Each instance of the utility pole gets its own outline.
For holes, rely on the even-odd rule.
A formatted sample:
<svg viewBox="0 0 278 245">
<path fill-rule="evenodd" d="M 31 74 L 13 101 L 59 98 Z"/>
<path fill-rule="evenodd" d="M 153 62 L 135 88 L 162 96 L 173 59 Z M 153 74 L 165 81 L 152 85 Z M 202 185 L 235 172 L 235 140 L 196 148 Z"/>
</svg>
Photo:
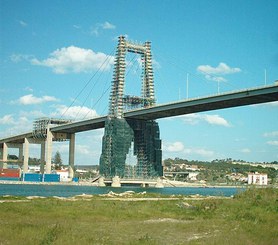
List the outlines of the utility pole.
<svg viewBox="0 0 278 245">
<path fill-rule="evenodd" d="M 266 87 L 266 82 L 267 78 L 266 69 L 264 71 L 264 84 Z"/>
<path fill-rule="evenodd" d="M 189 83 L 189 78 L 188 80 L 189 76 L 189 73 L 187 73 L 186 87 L 186 99 L 188 99 L 188 95 Z"/>
</svg>

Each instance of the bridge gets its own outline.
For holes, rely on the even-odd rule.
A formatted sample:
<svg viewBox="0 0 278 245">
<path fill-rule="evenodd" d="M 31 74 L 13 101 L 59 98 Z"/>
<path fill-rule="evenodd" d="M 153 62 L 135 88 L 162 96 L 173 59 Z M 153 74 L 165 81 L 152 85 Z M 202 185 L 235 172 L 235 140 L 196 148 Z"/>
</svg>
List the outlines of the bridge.
<svg viewBox="0 0 278 245">
<path fill-rule="evenodd" d="M 46 119 L 37 120 L 34 124 L 34 131 L 0 139 L 0 148 L 2 157 L 0 164 L 7 162 L 8 148 L 19 148 L 19 161 L 23 162 L 23 173 L 28 172 L 29 144 L 41 144 L 41 172 L 51 173 L 52 142 L 69 140 L 69 171 L 70 177 L 74 177 L 74 166 L 75 134 L 80 132 L 98 129 L 105 128 L 102 151 L 100 162 L 100 168 L 101 174 L 109 179 L 118 176 L 125 178 L 127 173 L 126 160 L 126 155 L 133 144 L 133 151 L 137 158 L 136 169 L 132 169 L 136 174 L 135 178 L 144 179 L 152 179 L 163 175 L 161 153 L 161 141 L 159 135 L 159 128 L 158 123 L 154 120 L 163 118 L 221 109 L 269 102 L 278 101 L 278 84 L 256 88 L 251 88 L 239 91 L 235 91 L 204 97 L 188 99 L 159 105 L 156 104 L 154 98 L 153 79 L 151 62 L 150 43 L 148 42 L 142 45 L 130 43 L 120 36 L 115 61 L 115 72 L 113 77 L 111 94 L 108 115 L 103 116 L 76 122 L 72 122 L 64 120 Z M 141 55 L 143 63 L 143 68 L 142 97 L 124 96 L 124 90 L 125 59 L 126 52 L 135 52 Z M 140 107 L 137 109 L 133 109 L 133 104 Z M 125 111 L 124 106 L 130 107 Z"/>
</svg>

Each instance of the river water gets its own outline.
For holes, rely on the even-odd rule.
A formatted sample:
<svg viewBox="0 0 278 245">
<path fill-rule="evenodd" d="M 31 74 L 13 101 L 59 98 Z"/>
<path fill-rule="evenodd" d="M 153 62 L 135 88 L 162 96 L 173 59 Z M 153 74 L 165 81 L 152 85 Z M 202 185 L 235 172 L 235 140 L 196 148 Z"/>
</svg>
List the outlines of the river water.
<svg viewBox="0 0 278 245">
<path fill-rule="evenodd" d="M 0 184 L 0 196 L 6 195 L 19 196 L 43 196 L 47 197 L 52 196 L 67 197 L 71 197 L 76 195 L 87 194 L 106 194 L 111 191 L 117 193 L 121 193 L 127 191 L 133 191 L 137 193 L 145 191 L 149 193 L 156 193 L 164 195 L 195 195 L 197 194 L 205 196 L 231 196 L 236 194 L 246 189 L 245 188 L 225 187 L 213 187 L 209 188 L 199 187 L 176 187 L 154 188 L 148 188 L 134 187 L 126 186 L 118 188 L 106 187 L 84 186 L 62 185 L 42 185 L 20 184 Z"/>
</svg>

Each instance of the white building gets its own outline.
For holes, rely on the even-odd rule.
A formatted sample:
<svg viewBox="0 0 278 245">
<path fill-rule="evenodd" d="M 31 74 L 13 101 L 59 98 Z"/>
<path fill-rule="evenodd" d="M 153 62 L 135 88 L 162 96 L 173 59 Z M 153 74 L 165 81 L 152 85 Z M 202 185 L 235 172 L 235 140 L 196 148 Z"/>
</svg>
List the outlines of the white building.
<svg viewBox="0 0 278 245">
<path fill-rule="evenodd" d="M 40 173 L 40 166 L 36 165 L 32 166 L 28 166 L 28 172 L 31 173 Z"/>
<path fill-rule="evenodd" d="M 190 172 L 188 175 L 188 179 L 192 181 L 197 181 L 197 174 L 198 176 L 199 172 Z"/>
<path fill-rule="evenodd" d="M 267 174 L 259 173 L 255 172 L 257 173 L 249 173 L 248 176 L 248 184 L 263 185 L 267 185 L 268 179 L 268 178 Z"/>
<path fill-rule="evenodd" d="M 60 181 L 63 182 L 67 182 L 72 180 L 69 178 L 69 172 L 66 168 L 65 170 L 56 170 L 55 172 L 60 175 Z"/>
</svg>

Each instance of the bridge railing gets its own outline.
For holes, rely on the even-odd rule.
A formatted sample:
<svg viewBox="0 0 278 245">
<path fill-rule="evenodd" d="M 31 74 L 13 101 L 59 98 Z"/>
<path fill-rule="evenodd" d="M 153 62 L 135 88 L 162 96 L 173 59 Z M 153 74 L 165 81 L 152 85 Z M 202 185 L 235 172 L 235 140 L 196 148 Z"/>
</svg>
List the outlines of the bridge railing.
<svg viewBox="0 0 278 245">
<path fill-rule="evenodd" d="M 212 94 L 204 96 L 199 96 L 192 98 L 187 98 L 175 101 L 162 103 L 158 103 L 152 106 L 150 106 L 146 108 L 138 108 L 126 111 L 127 112 L 133 112 L 138 111 L 144 109 L 157 107 L 161 106 L 172 105 L 182 102 L 192 101 L 201 99 L 205 99 L 213 97 L 226 95 L 238 93 L 251 91 L 254 90 L 267 88 L 278 87 L 278 83 L 273 84 L 275 85 L 271 85 L 257 86 L 255 87 L 242 89 L 238 90 L 234 90 L 220 93 Z"/>
</svg>

